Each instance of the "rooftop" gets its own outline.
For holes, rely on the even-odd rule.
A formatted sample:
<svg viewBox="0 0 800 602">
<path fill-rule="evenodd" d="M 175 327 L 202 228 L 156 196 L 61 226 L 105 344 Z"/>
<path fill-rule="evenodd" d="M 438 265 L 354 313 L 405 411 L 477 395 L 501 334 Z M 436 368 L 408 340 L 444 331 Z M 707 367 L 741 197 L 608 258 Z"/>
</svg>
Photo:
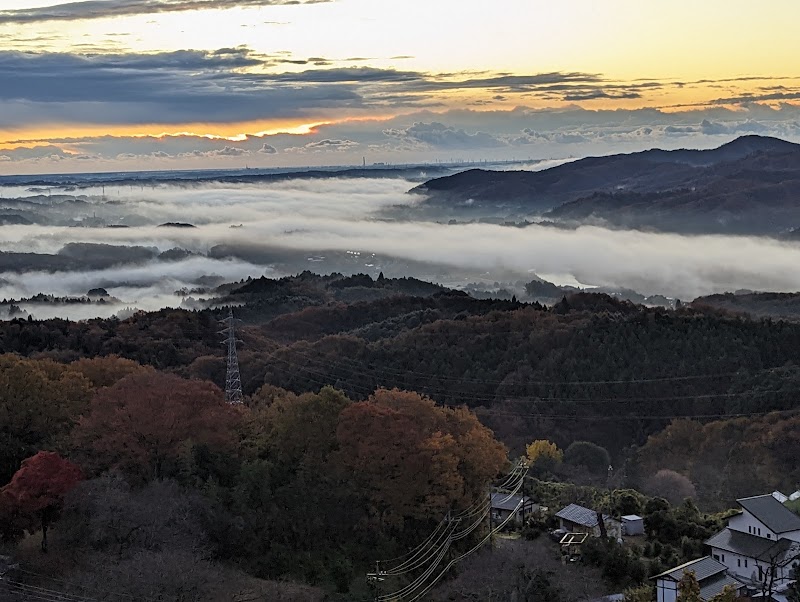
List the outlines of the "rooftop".
<svg viewBox="0 0 800 602">
<path fill-rule="evenodd" d="M 555 516 L 576 524 L 592 528 L 598 525 L 597 512 L 593 510 L 586 508 L 576 504 L 571 504 L 558 512 Z M 603 515 L 604 520 L 607 520 L 611 517 Z"/>
<path fill-rule="evenodd" d="M 683 577 L 684 573 L 693 572 L 699 583 L 715 575 L 724 574 L 727 569 L 725 565 L 709 556 L 707 556 L 683 564 L 668 570 L 651 578 L 652 579 L 667 578 L 678 581 Z"/>
<path fill-rule="evenodd" d="M 720 594 L 727 585 L 739 590 L 744 584 L 729 574 L 721 574 L 710 578 L 705 582 L 700 584 L 700 598 L 707 601 Z"/>
<path fill-rule="evenodd" d="M 800 530 L 800 517 L 785 506 L 771 494 L 767 494 L 757 496 L 739 499 L 737 503 L 775 533 L 782 533 L 791 531 Z"/>
<path fill-rule="evenodd" d="M 504 493 L 491 493 L 491 507 L 494 509 L 498 509 L 512 511 L 516 509 L 522 500 L 522 496 L 518 495 L 511 495 Z M 531 498 L 525 496 L 525 508 L 530 509 L 533 504 Z"/>
<path fill-rule="evenodd" d="M 764 560 L 777 559 L 792 547 L 793 542 L 784 538 L 777 541 L 763 538 L 727 528 L 725 528 L 705 542 L 707 545 L 751 558 Z"/>
</svg>

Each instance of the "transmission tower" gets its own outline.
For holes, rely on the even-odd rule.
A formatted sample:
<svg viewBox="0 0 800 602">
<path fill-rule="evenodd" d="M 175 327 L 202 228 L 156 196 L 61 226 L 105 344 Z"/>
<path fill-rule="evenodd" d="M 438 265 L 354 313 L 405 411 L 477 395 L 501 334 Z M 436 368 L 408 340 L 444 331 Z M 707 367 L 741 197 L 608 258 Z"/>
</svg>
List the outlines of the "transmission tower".
<svg viewBox="0 0 800 602">
<path fill-rule="evenodd" d="M 238 321 L 233 315 L 231 308 L 227 317 L 220 322 L 226 326 L 219 334 L 227 335 L 223 342 L 227 347 L 227 362 L 225 392 L 226 402 L 233 404 L 243 403 L 243 398 L 236 346 L 237 340 L 235 330 L 235 322 Z"/>
</svg>

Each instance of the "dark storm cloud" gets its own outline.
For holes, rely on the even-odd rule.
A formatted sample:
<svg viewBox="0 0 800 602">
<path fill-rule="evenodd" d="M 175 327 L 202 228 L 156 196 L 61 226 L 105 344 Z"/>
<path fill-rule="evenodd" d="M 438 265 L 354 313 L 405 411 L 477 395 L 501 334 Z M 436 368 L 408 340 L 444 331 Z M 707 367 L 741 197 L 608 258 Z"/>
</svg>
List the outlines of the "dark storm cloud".
<svg viewBox="0 0 800 602">
<path fill-rule="evenodd" d="M 413 82 L 420 88 L 425 87 L 428 76 L 424 73 L 413 71 L 399 71 L 392 69 L 385 69 L 370 67 L 342 67 L 338 68 L 308 70 L 298 73 L 289 73 L 277 74 L 272 76 L 276 81 L 291 82 L 322 83 L 374 83 Z M 313 62 L 313 58 L 303 62 Z"/>
<path fill-rule="evenodd" d="M 157 54 L 83 55 L 67 53 L 25 53 L 13 51 L 0 52 L 0 126 L 51 121 L 95 123 L 182 123 L 194 121 L 221 122 L 242 121 L 273 116 L 302 116 L 323 108 L 358 107 L 364 104 L 356 86 L 336 81 L 305 85 L 285 75 L 245 74 L 239 71 L 244 68 L 270 65 L 271 58 L 252 55 L 247 49 L 222 49 L 214 52 L 184 51 Z"/>
<path fill-rule="evenodd" d="M 188 50 L 148 54 L 88 53 L 37 53 L 0 50 L 0 126 L 18 126 L 45 122 L 123 124 L 251 121 L 267 118 L 318 117 L 322 110 L 363 110 L 386 106 L 416 108 L 441 106 L 437 93 L 450 91 L 484 89 L 500 92 L 527 90 L 570 84 L 587 95 L 602 87 L 597 75 L 576 73 L 551 73 L 515 76 L 505 74 L 479 78 L 370 67 L 313 68 L 297 72 L 275 72 L 285 63 L 331 64 L 332 59 L 313 57 L 296 61 L 284 53 L 269 55 L 258 54 L 244 47 L 208 51 Z"/>
<path fill-rule="evenodd" d="M 117 17 L 198 10 L 223 9 L 242 7 L 257 7 L 279 5 L 310 4 L 328 2 L 333 0 L 85 0 L 83 1 L 58 4 L 45 7 L 11 10 L 0 10 L 0 24 L 9 23 L 30 23 L 46 21 L 73 21 Z"/>
<path fill-rule="evenodd" d="M 22 146 L 11 149 L 0 150 L 0 160 L 19 160 L 40 159 L 45 158 L 57 160 L 68 156 L 61 148 L 51 145 L 28 147 Z"/>
<path fill-rule="evenodd" d="M 785 101 L 800 99 L 800 90 L 792 90 L 785 88 L 783 89 L 787 91 L 764 93 L 762 94 L 750 93 L 724 98 L 720 98 L 712 101 L 712 104 L 738 104 L 756 102 Z"/>
<path fill-rule="evenodd" d="M 634 99 L 641 98 L 641 93 L 634 91 L 612 91 L 601 89 L 593 89 L 589 90 L 584 90 L 568 92 L 563 95 L 563 100 L 576 102 L 589 100 L 606 99 Z"/>
</svg>

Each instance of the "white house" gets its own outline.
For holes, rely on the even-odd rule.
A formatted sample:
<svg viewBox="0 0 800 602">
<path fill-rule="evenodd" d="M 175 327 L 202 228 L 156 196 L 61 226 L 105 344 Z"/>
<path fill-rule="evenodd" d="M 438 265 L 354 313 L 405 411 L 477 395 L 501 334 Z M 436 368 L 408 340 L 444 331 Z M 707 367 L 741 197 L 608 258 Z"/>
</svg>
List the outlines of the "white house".
<svg viewBox="0 0 800 602">
<path fill-rule="evenodd" d="M 800 565 L 800 517 L 786 507 L 771 493 L 737 500 L 741 508 L 741 512 L 729 520 L 728 526 L 705 542 L 711 549 L 711 557 L 727 567 L 732 574 L 754 584 L 766 581 L 772 571 L 775 576 L 774 585 L 779 586 L 792 580 L 792 570 Z"/>
<path fill-rule="evenodd" d="M 713 558 L 707 556 L 684 564 L 664 572 L 651 578 L 656 580 L 657 602 L 676 602 L 678 594 L 678 585 L 685 573 L 693 572 L 700 586 L 700 596 L 702 600 L 706 601 L 721 593 L 726 586 L 733 587 L 739 596 L 745 592 L 745 585 L 729 574 L 726 566 Z"/>
</svg>

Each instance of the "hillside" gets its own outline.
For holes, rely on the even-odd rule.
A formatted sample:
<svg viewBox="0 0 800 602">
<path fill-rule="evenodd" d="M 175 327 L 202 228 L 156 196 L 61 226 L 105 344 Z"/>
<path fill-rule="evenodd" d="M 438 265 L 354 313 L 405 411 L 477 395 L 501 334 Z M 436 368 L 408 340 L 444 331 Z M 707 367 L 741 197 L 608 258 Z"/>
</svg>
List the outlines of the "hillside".
<svg viewBox="0 0 800 602">
<path fill-rule="evenodd" d="M 491 172 L 475 170 L 429 181 L 412 191 L 426 196 L 421 211 L 450 218 L 475 219 L 488 217 L 514 219 L 540 214 L 557 223 L 570 226 L 586 223 L 598 223 L 623 228 L 641 228 L 690 233 L 732 233 L 777 235 L 800 224 L 800 145 L 769 137 L 745 136 L 713 150 L 649 150 L 638 153 L 586 158 L 538 172 Z"/>
<path fill-rule="evenodd" d="M 219 304 L 232 304 L 241 320 L 239 357 L 245 395 L 253 394 L 263 385 L 277 386 L 299 393 L 318 390 L 322 384 L 333 384 L 355 399 L 363 399 L 380 386 L 420 391 L 441 404 L 471 406 L 513 450 L 532 438 L 547 437 L 563 445 L 582 438 L 596 441 L 615 452 L 643 440 L 677 416 L 793 408 L 794 397 L 782 390 L 766 397 L 757 389 L 765 376 L 762 370 L 800 364 L 800 325 L 754 321 L 709 306 L 686 307 L 676 311 L 639 306 L 604 294 L 577 292 L 549 307 L 512 300 L 480 299 L 411 279 L 372 279 L 368 277 L 318 276 L 308 272 L 278 281 L 265 278 L 223 287 Z M 0 324 L 0 343 L 6 351 L 62 361 L 113 354 L 186 376 L 224 384 L 224 358 L 217 330 L 224 308 L 194 312 L 175 310 L 137 314 L 126 320 L 94 320 L 87 322 L 16 320 Z M 737 373 L 736 381 L 713 375 Z"/>
<path fill-rule="evenodd" d="M 598 553 L 583 572 L 595 593 L 617 590 L 702 552 L 702 542 L 720 526 L 714 517 L 701 517 L 693 504 L 677 506 L 641 495 L 660 495 L 648 478 L 663 469 L 674 470 L 703 509 L 723 510 L 744 494 L 796 487 L 798 444 L 797 390 L 800 383 L 800 323 L 751 319 L 703 304 L 672 310 L 645 307 L 600 293 L 573 292 L 551 306 L 509 300 L 481 299 L 418 280 L 302 273 L 292 277 L 251 279 L 219 287 L 214 310 L 141 312 L 127 319 L 0 321 L 0 376 L 5 384 L 0 393 L 0 484 L 8 495 L 0 500 L 0 538 L 18 546 L 23 568 L 71 582 L 76 590 L 110 583 L 139 600 L 164 591 L 163 600 L 184 600 L 175 586 L 200 593 L 191 600 L 218 600 L 220 590 L 243 592 L 240 599 L 315 600 L 372 600 L 363 578 L 377 558 L 394 557 L 422 541 L 449 510 L 473 507 L 493 480 L 536 439 L 546 439 L 565 451 L 557 465 L 536 464 L 532 470 L 548 480 L 528 479 L 528 494 L 553 510 L 573 501 L 671 519 L 652 529 L 658 545 L 624 557 L 614 574 Z M 23 530 L 36 530 L 17 493 L 30 466 L 57 464 L 74 477 L 50 538 L 51 554 L 36 555 Z M 537 542 L 518 539 L 529 562 L 511 575 L 491 568 L 491 581 L 474 569 L 442 586 L 444 596 L 485 586 L 511 592 L 520 580 L 573 597 L 571 580 L 536 571 L 555 545 L 541 537 Z M 233 407 L 223 397 L 225 365 L 219 322 L 228 304 L 242 321 L 237 330 L 244 403 Z M 481 531 L 455 546 L 460 553 L 482 540 Z M 53 574 L 39 558 L 59 558 L 59 571 Z M 547 526 L 536 520 L 524 533 L 534 537 Z M 536 290 L 551 290 L 538 280 Z"/>
<path fill-rule="evenodd" d="M 713 307 L 758 318 L 768 318 L 795 321 L 800 321 L 800 293 L 774 293 L 768 292 L 760 293 L 744 292 L 718 294 L 699 297 L 692 302 L 693 307 Z"/>
</svg>

